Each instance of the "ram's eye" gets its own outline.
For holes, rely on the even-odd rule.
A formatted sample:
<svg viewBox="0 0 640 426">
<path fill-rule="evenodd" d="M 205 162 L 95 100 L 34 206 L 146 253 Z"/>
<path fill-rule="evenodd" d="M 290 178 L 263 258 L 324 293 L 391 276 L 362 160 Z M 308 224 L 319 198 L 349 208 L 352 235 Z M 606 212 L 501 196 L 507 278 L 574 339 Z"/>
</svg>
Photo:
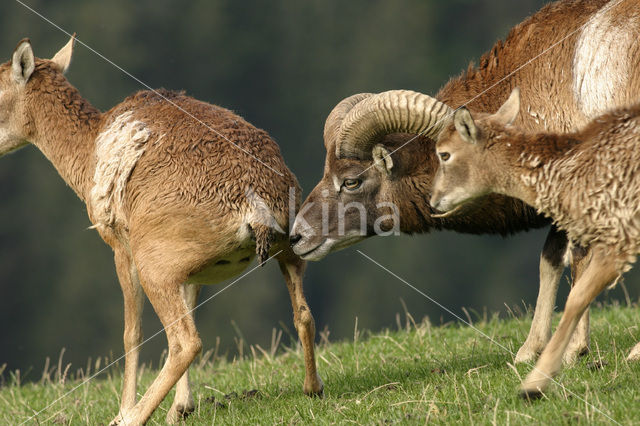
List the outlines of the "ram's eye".
<svg viewBox="0 0 640 426">
<path fill-rule="evenodd" d="M 362 182 L 360 179 L 345 179 L 343 182 L 343 186 L 348 190 L 354 190 L 360 187 L 360 186 Z"/>
<path fill-rule="evenodd" d="M 440 158 L 443 162 L 449 160 L 450 156 L 451 155 L 447 152 L 440 152 L 439 154 Z"/>
</svg>

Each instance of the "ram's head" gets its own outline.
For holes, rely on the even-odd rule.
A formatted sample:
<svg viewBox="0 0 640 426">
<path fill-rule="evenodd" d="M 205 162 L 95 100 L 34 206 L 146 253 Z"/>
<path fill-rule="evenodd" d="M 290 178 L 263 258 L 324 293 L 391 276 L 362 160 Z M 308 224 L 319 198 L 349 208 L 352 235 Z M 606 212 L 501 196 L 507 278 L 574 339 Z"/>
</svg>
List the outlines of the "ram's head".
<svg viewBox="0 0 640 426">
<path fill-rule="evenodd" d="M 324 141 L 327 152 L 323 177 L 302 205 L 291 233 L 291 242 L 296 253 L 306 259 L 319 260 L 330 252 L 344 248 L 370 236 L 404 232 L 427 232 L 434 224 L 428 203 L 433 175 L 437 166 L 433 147 L 439 133 L 450 118 L 452 110 L 446 105 L 429 96 L 414 92 L 397 90 L 375 94 L 358 94 L 345 99 L 336 106 L 327 118 L 324 131 Z"/>
</svg>

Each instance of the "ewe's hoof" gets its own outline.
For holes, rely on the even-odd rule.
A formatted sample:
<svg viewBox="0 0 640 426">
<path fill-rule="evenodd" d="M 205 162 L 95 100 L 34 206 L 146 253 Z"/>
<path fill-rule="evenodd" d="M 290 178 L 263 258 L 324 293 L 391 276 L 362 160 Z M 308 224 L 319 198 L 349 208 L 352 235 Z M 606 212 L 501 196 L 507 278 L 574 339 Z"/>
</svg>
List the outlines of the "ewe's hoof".
<svg viewBox="0 0 640 426">
<path fill-rule="evenodd" d="M 542 398 L 543 394 L 543 392 L 539 389 L 521 389 L 519 393 L 519 396 L 523 399 L 530 401 L 538 400 L 538 399 Z"/>
<path fill-rule="evenodd" d="M 109 426 L 118 426 L 126 424 L 123 419 L 122 416 L 123 415 L 117 415 L 109 424 Z"/>
<path fill-rule="evenodd" d="M 323 396 L 324 386 L 323 382 L 319 376 L 316 376 L 316 380 L 312 383 L 308 383 L 305 379 L 305 383 L 303 387 L 303 391 L 305 395 L 312 397 L 317 397 L 322 398 Z"/>
<path fill-rule="evenodd" d="M 563 365 L 571 365 L 575 364 L 578 359 L 583 356 L 589 353 L 589 347 L 579 346 L 581 347 L 572 348 L 570 347 L 566 349 L 563 358 Z"/>
<path fill-rule="evenodd" d="M 633 362 L 638 361 L 640 361 L 640 343 L 637 343 L 632 349 L 629 354 L 627 358 L 627 361 Z"/>
<path fill-rule="evenodd" d="M 518 351 L 513 362 L 518 363 L 532 363 L 539 357 L 539 352 L 530 348 L 523 346 Z"/>
<path fill-rule="evenodd" d="M 195 409 L 195 405 L 193 404 L 185 405 L 179 404 L 171 407 L 167 414 L 166 419 L 166 423 L 171 424 L 179 423 L 178 422 L 187 418 Z"/>
</svg>

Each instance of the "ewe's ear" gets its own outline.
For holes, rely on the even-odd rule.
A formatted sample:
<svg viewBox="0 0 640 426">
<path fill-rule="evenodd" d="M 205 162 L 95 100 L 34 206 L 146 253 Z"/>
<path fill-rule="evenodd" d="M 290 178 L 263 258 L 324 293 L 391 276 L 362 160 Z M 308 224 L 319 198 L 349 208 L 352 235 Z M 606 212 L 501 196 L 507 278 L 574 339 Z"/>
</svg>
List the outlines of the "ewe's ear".
<svg viewBox="0 0 640 426">
<path fill-rule="evenodd" d="M 35 59 L 29 39 L 25 38 L 19 42 L 13 54 L 12 61 L 12 76 L 17 83 L 21 85 L 25 85 L 34 71 L 35 65 Z"/>
<path fill-rule="evenodd" d="M 507 100 L 493 116 L 492 118 L 499 123 L 506 126 L 510 125 L 514 122 L 518 115 L 520 108 L 520 90 L 516 87 L 512 92 Z"/>
<path fill-rule="evenodd" d="M 389 152 L 383 145 L 378 144 L 373 147 L 372 154 L 374 164 L 379 170 L 387 175 L 391 175 L 391 170 L 393 166 L 393 161 Z"/>
<path fill-rule="evenodd" d="M 464 140 L 470 143 L 476 143 L 478 139 L 478 130 L 468 109 L 463 106 L 455 111 L 453 119 L 455 127 L 457 131 Z"/>
<path fill-rule="evenodd" d="M 66 45 L 57 52 L 51 60 L 62 73 L 66 72 L 71 62 L 76 37 L 76 33 L 74 33 L 69 40 Z"/>
</svg>

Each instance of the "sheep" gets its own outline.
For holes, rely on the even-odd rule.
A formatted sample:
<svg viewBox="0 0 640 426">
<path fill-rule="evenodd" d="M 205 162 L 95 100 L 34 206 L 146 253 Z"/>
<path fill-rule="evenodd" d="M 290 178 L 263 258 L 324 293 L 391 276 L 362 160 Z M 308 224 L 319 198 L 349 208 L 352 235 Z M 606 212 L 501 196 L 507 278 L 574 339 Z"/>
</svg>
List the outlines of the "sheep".
<svg viewBox="0 0 640 426">
<path fill-rule="evenodd" d="M 167 415 L 167 422 L 172 423 L 194 411 L 194 401 L 189 387 L 188 368 L 202 346 L 194 321 L 193 312 L 201 285 L 214 283 L 236 276 L 246 268 L 257 254 L 262 264 L 271 256 L 276 257 L 286 282 L 294 312 L 294 322 L 302 344 L 306 369 L 303 391 L 310 395 L 322 395 L 324 385 L 317 373 L 314 352 L 315 324 L 301 287 L 306 263 L 291 251 L 287 238 L 290 196 L 289 189 L 299 190 L 297 180 L 285 165 L 277 145 L 265 131 L 256 128 L 229 110 L 202 102 L 180 93 L 163 90 L 137 92 L 103 114 L 91 105 L 64 77 L 72 57 L 74 41 L 74 37 L 50 60 L 35 58 L 29 39 L 20 41 L 10 61 L 0 66 L 0 156 L 32 143 L 51 161 L 65 181 L 86 204 L 90 220 L 102 239 L 113 249 L 116 269 L 124 297 L 124 347 L 126 356 L 120 409 L 112 424 L 136 425 L 145 423 L 173 386 L 177 383 L 175 399 Z M 136 383 L 139 349 L 142 340 L 141 313 L 145 293 L 164 326 L 168 342 L 168 355 L 165 365 L 141 399 L 136 403 Z"/>
<path fill-rule="evenodd" d="M 431 204 L 436 209 L 451 213 L 466 203 L 490 193 L 496 193 L 520 199 L 554 221 L 557 228 L 567 231 L 570 242 L 591 248 L 592 256 L 586 269 L 571 290 L 558 328 L 541 355 L 534 370 L 528 375 L 521 388 L 521 395 L 538 398 L 561 368 L 563 354 L 582 313 L 599 293 L 629 269 L 640 249 L 640 154 L 637 149 L 640 142 L 640 104 L 611 111 L 598 117 L 579 130 L 571 133 L 546 133 L 528 134 L 512 125 L 520 111 L 520 92 L 516 88 L 503 106 L 494 114 L 478 114 L 475 120 L 464 106 L 455 112 L 452 123 L 441 134 L 436 146 L 440 164 L 435 180 Z M 631 353 L 640 353 L 640 344 L 636 344 Z"/>
<path fill-rule="evenodd" d="M 521 202 L 496 195 L 490 195 L 468 207 L 457 216 L 436 219 L 428 202 L 437 165 L 434 146 L 439 133 L 451 116 L 452 109 L 466 103 L 472 111 L 495 112 L 507 98 L 512 88 L 519 85 L 527 102 L 516 124 L 529 131 L 568 131 L 579 127 L 607 109 L 627 105 L 640 97 L 640 13 L 637 0 L 607 1 L 576 0 L 551 3 L 512 29 L 504 42 L 500 41 L 474 65 L 461 75 L 450 80 L 434 98 L 411 91 L 390 91 L 377 94 L 362 93 L 348 97 L 338 104 L 327 118 L 324 131 L 326 154 L 324 176 L 303 203 L 292 229 L 294 251 L 307 260 L 319 260 L 333 251 L 347 247 L 370 236 L 399 232 L 411 234 L 443 229 L 466 233 L 507 235 L 549 225 L 549 221 Z M 557 289 L 567 258 L 571 259 L 572 275 L 579 278 L 589 257 L 587 249 L 576 246 L 565 256 L 568 245 L 565 233 L 551 226 L 540 260 L 540 287 L 530 332 L 515 357 L 515 362 L 531 362 L 541 352 L 551 336 L 551 321 Z M 571 362 L 589 349 L 589 324 L 586 310 L 565 356 L 565 362 Z M 341 217 L 339 207 L 359 203 L 363 209 L 348 209 Z M 380 223 L 378 232 L 373 225 L 376 220 Z"/>
</svg>

